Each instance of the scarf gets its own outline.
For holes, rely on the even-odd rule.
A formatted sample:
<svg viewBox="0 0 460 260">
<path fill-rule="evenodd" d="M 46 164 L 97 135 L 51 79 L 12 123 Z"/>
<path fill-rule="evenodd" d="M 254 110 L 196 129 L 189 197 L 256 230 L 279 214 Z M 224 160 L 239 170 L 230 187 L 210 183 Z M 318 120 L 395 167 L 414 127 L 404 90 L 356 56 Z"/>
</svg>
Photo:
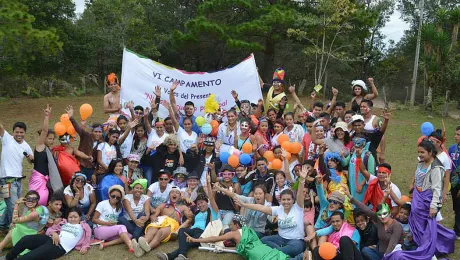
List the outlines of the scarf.
<svg viewBox="0 0 460 260">
<path fill-rule="evenodd" d="M 329 242 L 333 244 L 338 250 L 339 248 L 339 244 L 340 238 L 346 236 L 351 238 L 355 229 L 355 228 L 346 222 L 343 222 L 343 224 L 340 230 L 332 233 L 327 239 L 327 242 Z"/>
<path fill-rule="evenodd" d="M 368 188 L 365 195 L 363 202 L 365 205 L 369 202 L 373 207 L 373 211 L 376 212 L 377 208 L 377 206 L 381 203 L 384 196 L 383 190 L 382 190 L 379 185 L 378 180 L 377 178 L 373 180 L 368 184 Z M 389 205 L 391 205 L 391 201 L 388 197 L 385 202 Z"/>
<path fill-rule="evenodd" d="M 279 102 L 282 101 L 280 100 L 286 96 L 286 95 L 284 92 L 284 91 L 278 94 L 274 97 L 273 96 L 274 88 L 272 85 L 269 90 L 266 97 L 265 107 L 265 111 L 266 111 L 271 108 L 274 108 L 278 113 L 279 109 Z"/>
</svg>

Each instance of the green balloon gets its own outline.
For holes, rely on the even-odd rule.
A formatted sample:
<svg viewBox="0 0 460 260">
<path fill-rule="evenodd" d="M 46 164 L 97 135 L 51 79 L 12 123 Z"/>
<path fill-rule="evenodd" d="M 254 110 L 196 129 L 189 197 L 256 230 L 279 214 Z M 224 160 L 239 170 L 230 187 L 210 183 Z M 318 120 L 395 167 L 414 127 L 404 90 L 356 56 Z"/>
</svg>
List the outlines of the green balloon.
<svg viewBox="0 0 460 260">
<path fill-rule="evenodd" d="M 289 104 L 286 104 L 285 109 L 289 109 Z"/>
<path fill-rule="evenodd" d="M 199 127 L 203 126 L 206 122 L 205 118 L 202 116 L 198 116 L 200 117 L 197 117 L 195 121 L 196 123 Z"/>
</svg>

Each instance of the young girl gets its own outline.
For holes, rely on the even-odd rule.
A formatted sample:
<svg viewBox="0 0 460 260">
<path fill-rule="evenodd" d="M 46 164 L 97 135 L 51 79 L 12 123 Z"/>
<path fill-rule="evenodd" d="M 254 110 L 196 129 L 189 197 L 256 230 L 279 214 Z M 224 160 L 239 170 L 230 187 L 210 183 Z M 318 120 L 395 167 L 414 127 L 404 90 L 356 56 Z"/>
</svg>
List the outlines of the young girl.
<svg viewBox="0 0 460 260">
<path fill-rule="evenodd" d="M 126 159 L 127 157 L 130 153 L 132 146 L 134 135 L 133 131 L 129 131 L 126 137 L 124 142 L 120 142 L 120 150 L 123 159 Z M 124 134 L 128 127 L 129 121 L 126 116 L 122 115 L 120 115 L 117 119 L 117 124 L 120 129 L 120 130 Z M 121 141 L 121 137 L 120 136 L 120 141 Z"/>
<path fill-rule="evenodd" d="M 126 179 L 126 183 L 129 185 L 138 179 L 142 179 L 143 177 L 143 173 L 142 169 L 138 168 L 140 160 L 140 157 L 136 154 L 130 154 L 127 158 L 128 164 L 123 167 L 122 176 Z"/>
<path fill-rule="evenodd" d="M 115 129 L 111 129 L 107 135 L 104 143 L 100 143 L 97 147 L 97 161 L 99 170 L 96 172 L 100 175 L 104 173 L 108 170 L 108 166 L 112 160 L 117 158 L 121 158 L 121 153 L 119 148 L 118 139 L 120 135 L 119 131 Z"/>
<path fill-rule="evenodd" d="M 222 141 L 222 144 L 220 148 L 220 152 L 228 152 L 231 147 L 235 146 L 235 136 L 240 136 L 241 132 L 240 126 L 237 121 L 237 114 L 236 110 L 232 109 L 228 111 L 227 112 L 227 117 L 228 121 L 225 123 L 220 124 L 218 130 L 217 139 Z"/>
<path fill-rule="evenodd" d="M 256 147 L 256 155 L 255 160 L 263 156 L 266 151 L 270 150 L 271 146 L 271 136 L 268 131 L 269 129 L 269 124 L 267 119 L 266 118 L 262 118 L 259 120 L 259 124 L 256 133 L 254 134 L 255 138 L 256 141 L 254 146 Z"/>
<path fill-rule="evenodd" d="M 186 181 L 188 174 L 188 173 L 185 167 L 177 167 L 177 168 L 173 173 L 173 181 L 172 185 L 177 187 L 182 190 L 186 187 L 187 183 Z"/>
<path fill-rule="evenodd" d="M 273 199 L 272 204 L 274 206 L 279 206 L 280 204 L 280 194 L 285 190 L 290 189 L 290 184 L 286 179 L 285 175 L 283 171 L 276 171 L 275 174 L 275 180 L 276 184 L 272 195 Z"/>
<path fill-rule="evenodd" d="M 282 134 L 285 127 L 285 124 L 283 120 L 281 119 L 277 119 L 274 124 L 274 134 L 272 137 L 271 142 L 271 146 L 274 147 L 280 145 L 282 145 L 278 143 L 278 137 Z"/>
<path fill-rule="evenodd" d="M 96 195 L 94 189 L 90 184 L 86 183 L 86 175 L 80 173 L 76 173 L 72 179 L 70 183 L 64 190 L 64 197 L 67 207 L 78 207 L 82 211 L 83 215 L 82 219 L 88 221 L 90 220 L 96 206 Z"/>
<path fill-rule="evenodd" d="M 195 206 L 195 202 L 201 190 L 201 193 L 205 193 L 203 189 L 200 185 L 199 177 L 197 173 L 193 170 L 189 175 L 187 179 L 187 187 L 184 188 L 182 192 L 182 196 L 185 201 L 194 209 L 196 209 Z"/>
<path fill-rule="evenodd" d="M 147 188 L 147 179 L 138 179 L 131 184 L 132 190 L 132 194 L 127 194 L 123 199 L 124 212 L 122 216 L 119 216 L 118 221 L 127 228 L 127 230 L 133 237 L 132 243 L 134 248 L 134 243 L 143 233 L 144 227 L 146 223 L 149 219 L 150 213 L 150 202 L 149 197 L 145 195 L 145 191 Z"/>
<path fill-rule="evenodd" d="M 148 137 L 145 125 L 141 123 L 141 124 L 136 125 L 134 128 L 135 134 L 133 140 L 133 144 L 131 149 L 130 154 L 136 154 L 140 156 L 138 157 L 142 157 L 147 149 L 147 143 Z"/>
<path fill-rule="evenodd" d="M 189 148 L 190 148 L 192 144 L 195 144 L 198 136 L 197 133 L 192 130 L 193 124 L 193 123 L 192 119 L 188 117 L 184 117 L 183 122 L 183 129 L 179 124 L 179 123 L 175 117 L 172 109 L 170 105 L 169 107 L 170 115 L 172 122 L 173 120 L 174 127 L 177 131 L 177 136 L 179 140 L 180 145 L 180 149 L 182 153 L 186 153 Z"/>
<path fill-rule="evenodd" d="M 301 125 L 297 124 L 295 124 L 294 119 L 294 114 L 291 112 L 289 112 L 284 115 L 284 121 L 286 124 L 286 128 L 284 129 L 284 133 L 288 135 L 290 140 L 290 142 L 296 142 L 301 143 L 305 134 L 305 133 Z"/>
<path fill-rule="evenodd" d="M 236 148 L 241 151 L 243 146 L 245 143 L 254 144 L 256 143 L 255 137 L 250 133 L 250 121 L 248 118 L 244 118 L 240 120 L 240 128 L 241 132 L 239 136 L 235 136 L 235 148 Z M 253 146 L 253 150 L 257 147 Z M 251 154 L 252 156 L 252 151 Z"/>
<path fill-rule="evenodd" d="M 109 190 L 109 199 L 102 201 L 97 205 L 95 213 L 92 220 L 95 225 L 94 232 L 95 239 L 104 240 L 110 242 L 102 242 L 100 245 L 100 250 L 113 245 L 124 243 L 128 246 L 130 253 L 134 253 L 131 241 L 131 236 L 124 225 L 118 225 L 118 218 L 122 211 L 122 200 L 125 194 L 122 186 L 118 185 L 113 185 Z"/>
<path fill-rule="evenodd" d="M 67 218 L 47 229 L 46 234 L 24 236 L 8 253 L 6 259 L 10 260 L 17 259 L 20 253 L 26 250 L 32 250 L 20 258 L 25 259 L 56 259 L 68 253 L 75 248 L 77 250 L 84 256 L 90 247 L 91 229 L 81 218 L 81 213 L 79 209 L 73 207 L 68 210 Z"/>
<path fill-rule="evenodd" d="M 374 82 L 373 78 L 368 78 L 368 81 L 372 89 L 372 93 L 366 94 L 366 93 L 368 89 L 365 83 L 361 80 L 356 80 L 352 81 L 351 86 L 352 84 L 353 97 L 351 101 L 351 109 L 356 113 L 360 113 L 360 105 L 362 100 L 365 99 L 370 100 L 375 99 L 378 95 L 378 91 L 375 85 L 374 86 Z"/>
<path fill-rule="evenodd" d="M 161 204 L 167 202 L 168 198 L 169 195 L 172 188 L 172 184 L 169 183 L 171 179 L 170 178 L 170 174 L 169 172 L 165 170 L 161 170 L 159 174 L 159 176 L 158 181 L 152 184 L 148 187 L 147 196 L 150 197 L 150 203 L 151 213 L 154 214 L 155 213 L 155 209 Z"/>
<path fill-rule="evenodd" d="M 22 237 L 30 235 L 34 235 L 38 233 L 44 226 L 47 222 L 49 218 L 45 214 L 44 208 L 38 202 L 40 199 L 39 194 L 35 191 L 28 191 L 25 196 L 25 198 L 20 198 L 15 202 L 12 219 L 12 223 L 14 224 L 8 233 L 5 237 L 0 243 L 0 252 L 8 245 L 12 243 L 14 247 Z M 22 215 L 19 214 L 19 207 L 22 203 L 24 206 Z M 18 254 L 22 252 L 21 250 Z"/>
<path fill-rule="evenodd" d="M 123 182 L 123 186 L 126 188 L 127 188 L 129 184 L 128 184 L 127 180 L 123 175 L 123 161 L 120 159 L 115 159 L 110 162 L 107 172 L 109 174 L 113 174 L 117 177 Z M 129 190 L 128 188 L 127 190 Z"/>
</svg>

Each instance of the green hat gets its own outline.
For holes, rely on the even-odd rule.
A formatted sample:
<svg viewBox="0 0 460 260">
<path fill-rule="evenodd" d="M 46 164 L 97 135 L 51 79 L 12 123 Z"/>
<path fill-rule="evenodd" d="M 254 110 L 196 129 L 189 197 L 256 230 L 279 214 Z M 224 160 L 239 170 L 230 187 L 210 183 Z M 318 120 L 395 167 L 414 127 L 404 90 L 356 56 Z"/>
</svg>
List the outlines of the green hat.
<svg viewBox="0 0 460 260">
<path fill-rule="evenodd" d="M 143 188 L 145 191 L 147 188 L 147 179 L 136 179 L 131 185 L 130 183 L 130 187 L 133 188 L 134 188 L 135 185 L 140 184 Z"/>
</svg>

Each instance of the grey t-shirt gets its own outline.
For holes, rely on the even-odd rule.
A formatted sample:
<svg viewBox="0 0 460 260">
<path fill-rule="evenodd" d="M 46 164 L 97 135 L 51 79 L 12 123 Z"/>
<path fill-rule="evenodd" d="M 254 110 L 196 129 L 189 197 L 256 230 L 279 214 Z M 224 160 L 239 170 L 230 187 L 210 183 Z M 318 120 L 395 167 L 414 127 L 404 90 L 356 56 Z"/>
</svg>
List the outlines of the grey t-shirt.
<svg viewBox="0 0 460 260">
<path fill-rule="evenodd" d="M 244 217 L 245 217 L 247 221 L 247 225 L 255 230 L 255 231 L 263 233 L 265 232 L 265 226 L 267 222 L 267 216 L 266 214 L 259 211 L 254 210 L 245 208 Z M 256 200 L 252 197 L 248 197 L 240 195 L 237 195 L 239 199 L 245 203 L 254 204 Z M 267 202 L 265 202 L 266 207 L 267 206 Z"/>
<path fill-rule="evenodd" d="M 340 153 L 343 149 L 345 153 L 343 155 L 344 157 L 348 156 L 349 152 L 341 141 L 337 139 L 333 140 L 335 139 L 333 137 L 330 137 L 323 139 L 325 144 L 327 145 L 327 151 L 332 152 Z"/>
</svg>

